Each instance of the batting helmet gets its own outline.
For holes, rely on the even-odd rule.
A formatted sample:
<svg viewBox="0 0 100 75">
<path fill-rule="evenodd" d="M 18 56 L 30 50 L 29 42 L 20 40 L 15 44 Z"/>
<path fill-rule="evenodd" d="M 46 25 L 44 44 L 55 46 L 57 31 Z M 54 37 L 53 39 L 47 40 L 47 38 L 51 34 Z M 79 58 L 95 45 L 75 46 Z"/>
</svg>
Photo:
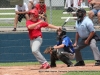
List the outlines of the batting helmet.
<svg viewBox="0 0 100 75">
<path fill-rule="evenodd" d="M 86 13 L 85 9 L 81 8 L 77 10 L 76 15 L 77 17 L 81 19 L 82 18 L 83 18 Z"/>
<path fill-rule="evenodd" d="M 39 16 L 38 10 L 37 9 L 33 9 L 29 11 L 29 14 L 34 14 L 34 17 L 38 18 Z"/>
</svg>

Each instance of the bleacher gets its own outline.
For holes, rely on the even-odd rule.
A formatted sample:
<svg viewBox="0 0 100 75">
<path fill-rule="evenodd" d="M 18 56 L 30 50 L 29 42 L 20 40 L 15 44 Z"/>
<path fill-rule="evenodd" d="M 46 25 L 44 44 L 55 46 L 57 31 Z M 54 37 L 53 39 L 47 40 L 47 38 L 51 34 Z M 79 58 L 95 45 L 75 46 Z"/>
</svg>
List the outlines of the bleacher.
<svg viewBox="0 0 100 75">
<path fill-rule="evenodd" d="M 15 12 L 15 8 L 0 8 L 0 27 L 3 28 L 13 28 L 14 26 Z M 22 22 L 18 22 L 18 25 L 16 25 L 20 28 L 21 27 L 25 27 L 25 19 L 23 19 Z"/>
<path fill-rule="evenodd" d="M 77 17 L 72 15 L 76 14 L 76 12 L 68 12 L 67 11 L 63 12 L 63 14 L 64 16 L 60 18 L 65 21 L 67 20 L 69 22 L 75 22 L 77 19 Z M 98 24 L 98 20 L 96 15 L 93 19 L 94 27 L 95 27 L 95 29 Z M 85 11 L 88 13 L 90 9 L 90 8 L 86 6 L 81 8 L 87 9 L 89 9 Z M 65 17 L 65 15 L 66 15 L 66 16 Z M 75 27 L 74 26 L 74 28 L 75 28 Z"/>
</svg>

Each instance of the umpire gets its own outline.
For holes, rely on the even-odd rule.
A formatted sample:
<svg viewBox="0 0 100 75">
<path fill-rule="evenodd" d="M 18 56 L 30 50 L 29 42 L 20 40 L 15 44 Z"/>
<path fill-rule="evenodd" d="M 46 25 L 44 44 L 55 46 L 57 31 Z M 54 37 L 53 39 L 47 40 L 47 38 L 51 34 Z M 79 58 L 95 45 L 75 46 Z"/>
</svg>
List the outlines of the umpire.
<svg viewBox="0 0 100 75">
<path fill-rule="evenodd" d="M 69 60 L 74 59 L 75 55 L 75 53 L 74 49 L 72 45 L 72 43 L 69 37 L 67 36 L 66 35 L 66 29 L 64 28 L 61 30 L 57 30 L 57 34 L 58 38 L 57 37 L 58 41 L 57 45 L 56 45 L 53 47 L 54 49 L 52 53 L 51 54 L 51 65 L 49 66 L 54 67 L 56 67 L 56 60 L 60 59 L 60 60 L 66 64 L 68 68 L 69 67 L 73 65 L 73 63 Z"/>
<path fill-rule="evenodd" d="M 82 9 L 78 9 L 76 13 L 76 14 L 78 18 L 76 22 L 76 31 L 77 29 L 76 36 L 74 45 L 75 49 L 75 55 L 77 63 L 73 66 L 85 66 L 85 64 L 82 58 L 80 50 L 81 50 L 87 46 L 89 45 L 93 53 L 94 57 L 95 61 L 96 59 L 95 66 L 99 66 L 100 64 L 100 53 L 97 46 L 96 45 L 96 40 L 92 37 L 96 34 L 95 33 L 94 25 L 91 19 L 87 16 L 86 15 L 86 11 L 85 10 L 81 8 Z M 79 43 L 78 40 L 80 37 L 81 39 L 81 40 Z"/>
</svg>

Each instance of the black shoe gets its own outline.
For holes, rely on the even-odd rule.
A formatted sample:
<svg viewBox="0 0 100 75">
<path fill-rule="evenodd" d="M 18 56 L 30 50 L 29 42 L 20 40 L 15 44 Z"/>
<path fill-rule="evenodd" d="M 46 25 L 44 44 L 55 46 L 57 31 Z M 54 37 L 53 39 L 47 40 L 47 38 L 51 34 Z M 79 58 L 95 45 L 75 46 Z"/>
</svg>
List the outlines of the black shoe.
<svg viewBox="0 0 100 75">
<path fill-rule="evenodd" d="M 65 10 L 68 12 L 74 12 L 73 8 L 71 7 L 69 7 Z"/>
<path fill-rule="evenodd" d="M 79 61 L 73 66 L 85 66 L 85 65 L 84 61 Z"/>
<path fill-rule="evenodd" d="M 68 67 L 72 67 L 73 65 L 72 61 L 71 63 L 66 66 Z"/>
<path fill-rule="evenodd" d="M 100 60 L 98 60 L 97 62 L 96 60 L 95 66 L 100 66 Z"/>
<path fill-rule="evenodd" d="M 15 28 L 11 31 L 16 31 L 16 28 Z"/>
<path fill-rule="evenodd" d="M 51 68 L 56 67 L 56 65 L 50 65 Z"/>
</svg>

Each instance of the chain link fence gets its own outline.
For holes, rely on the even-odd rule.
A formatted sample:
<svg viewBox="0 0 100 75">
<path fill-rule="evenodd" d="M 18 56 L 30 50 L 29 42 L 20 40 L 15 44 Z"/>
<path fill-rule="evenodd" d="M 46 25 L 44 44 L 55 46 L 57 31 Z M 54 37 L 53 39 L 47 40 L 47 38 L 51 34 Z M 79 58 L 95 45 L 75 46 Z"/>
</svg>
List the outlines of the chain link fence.
<svg viewBox="0 0 100 75">
<path fill-rule="evenodd" d="M 73 17 L 73 15 L 71 14 L 63 14 L 63 13 L 65 10 L 65 4 L 66 0 L 45 0 L 45 3 L 47 7 L 47 16 L 48 22 L 55 25 L 59 25 L 60 26 L 64 23 L 65 19 L 61 19 L 61 17 Z M 4 27 L 2 28 L 7 27 L 14 27 L 14 23 L 15 13 L 15 8 L 14 10 L 15 6 L 10 4 L 10 0 L 0 0 L 0 26 L 1 28 Z M 25 27 L 25 19 L 23 19 L 22 22 L 18 22 L 18 25 L 16 26 L 21 27 Z M 75 19 L 74 21 L 68 22 L 67 25 L 71 26 L 75 25 Z M 29 1 L 28 0 L 24 0 L 25 3 L 27 3 L 27 6 Z M 87 6 L 87 1 L 86 4 Z M 86 1 L 88 0 L 84 0 Z"/>
</svg>

